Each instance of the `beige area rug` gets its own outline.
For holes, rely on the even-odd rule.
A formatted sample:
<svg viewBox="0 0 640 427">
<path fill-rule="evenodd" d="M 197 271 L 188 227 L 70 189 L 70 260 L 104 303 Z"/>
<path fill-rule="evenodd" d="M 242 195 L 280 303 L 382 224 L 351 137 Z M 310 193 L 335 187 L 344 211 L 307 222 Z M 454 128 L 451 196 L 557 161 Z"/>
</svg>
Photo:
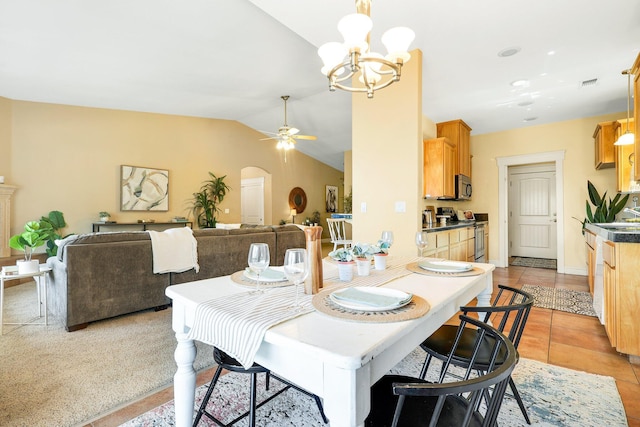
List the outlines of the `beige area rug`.
<svg viewBox="0 0 640 427">
<path fill-rule="evenodd" d="M 576 291 L 568 289 L 554 288 L 543 286 L 524 284 L 521 289 L 531 294 L 534 299 L 534 306 L 578 314 L 596 317 L 597 315 L 593 307 L 593 300 L 589 292 Z"/>
<path fill-rule="evenodd" d="M 156 312 L 151 310 L 90 324 L 87 329 L 69 333 L 54 319 L 50 319 L 50 325 L 5 325 L 0 340 L 0 359 L 2 366 L 0 377 L 0 426 L 74 426 L 83 424 L 171 384 L 176 369 L 173 354 L 176 343 L 171 326 L 171 309 Z M 5 322 L 30 322 L 37 313 L 35 282 L 31 282 L 5 289 Z M 199 344 L 195 368 L 201 369 L 213 363 L 210 346 Z"/>
</svg>

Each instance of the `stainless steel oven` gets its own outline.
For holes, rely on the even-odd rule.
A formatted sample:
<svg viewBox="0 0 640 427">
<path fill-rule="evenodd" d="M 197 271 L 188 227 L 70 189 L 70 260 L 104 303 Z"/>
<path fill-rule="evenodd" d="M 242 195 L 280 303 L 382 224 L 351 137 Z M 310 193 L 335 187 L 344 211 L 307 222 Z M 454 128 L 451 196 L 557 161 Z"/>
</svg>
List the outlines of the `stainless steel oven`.
<svg viewBox="0 0 640 427">
<path fill-rule="evenodd" d="M 485 255 L 485 242 L 484 235 L 485 225 L 482 223 L 476 224 L 475 231 L 475 262 L 479 262 L 484 263 L 486 262 Z"/>
</svg>

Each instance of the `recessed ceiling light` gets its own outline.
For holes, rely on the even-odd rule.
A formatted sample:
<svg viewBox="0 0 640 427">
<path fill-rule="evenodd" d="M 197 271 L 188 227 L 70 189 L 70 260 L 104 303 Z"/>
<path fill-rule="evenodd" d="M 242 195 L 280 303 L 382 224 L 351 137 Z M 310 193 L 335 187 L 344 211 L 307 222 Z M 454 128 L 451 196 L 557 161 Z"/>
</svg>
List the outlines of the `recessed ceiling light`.
<svg viewBox="0 0 640 427">
<path fill-rule="evenodd" d="M 501 57 L 509 57 L 514 55 L 520 52 L 521 48 L 516 46 L 512 47 L 506 48 L 498 52 L 498 56 Z"/>
<path fill-rule="evenodd" d="M 553 50 L 550 51 L 549 52 L 548 50 L 547 55 L 551 56 L 555 55 L 556 52 Z"/>
<path fill-rule="evenodd" d="M 511 81 L 511 86 L 516 87 L 528 87 L 529 85 L 529 81 L 525 79 L 519 79 L 521 80 L 516 80 L 512 82 Z"/>
<path fill-rule="evenodd" d="M 529 118 L 524 118 L 523 121 L 525 122 L 529 122 L 534 121 L 538 119 L 538 117 L 527 117 Z"/>
<path fill-rule="evenodd" d="M 531 101 L 524 101 L 517 104 L 517 105 L 521 107 L 526 107 L 531 105 L 535 102 Z"/>
</svg>

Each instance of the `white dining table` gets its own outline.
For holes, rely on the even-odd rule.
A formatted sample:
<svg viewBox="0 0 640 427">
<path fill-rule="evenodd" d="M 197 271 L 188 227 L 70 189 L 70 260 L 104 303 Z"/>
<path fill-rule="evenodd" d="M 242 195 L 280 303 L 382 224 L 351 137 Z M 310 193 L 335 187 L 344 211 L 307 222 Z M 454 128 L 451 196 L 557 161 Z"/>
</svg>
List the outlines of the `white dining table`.
<svg viewBox="0 0 640 427">
<path fill-rule="evenodd" d="M 459 311 L 459 307 L 467 304 L 477 296 L 479 305 L 489 305 L 493 284 L 493 265 L 474 263 L 482 272 L 478 275 L 459 277 L 439 277 L 414 273 L 396 279 L 382 286 L 412 293 L 426 299 L 431 308 L 424 316 L 411 320 L 384 323 L 360 322 L 344 320 L 316 311 L 311 312 L 268 328 L 254 360 L 278 375 L 323 398 L 324 409 L 332 427 L 361 427 L 370 410 L 370 387 L 442 325 Z M 166 289 L 166 295 L 173 300 L 172 327 L 176 334 L 177 344 L 174 355 L 177 366 L 174 383 L 175 422 L 177 427 L 191 426 L 193 420 L 196 383 L 196 374 L 193 368 L 196 352 L 193 340 L 187 338 L 193 323 L 198 304 L 227 295 L 248 290 L 232 282 L 230 275 L 171 286 Z"/>
</svg>

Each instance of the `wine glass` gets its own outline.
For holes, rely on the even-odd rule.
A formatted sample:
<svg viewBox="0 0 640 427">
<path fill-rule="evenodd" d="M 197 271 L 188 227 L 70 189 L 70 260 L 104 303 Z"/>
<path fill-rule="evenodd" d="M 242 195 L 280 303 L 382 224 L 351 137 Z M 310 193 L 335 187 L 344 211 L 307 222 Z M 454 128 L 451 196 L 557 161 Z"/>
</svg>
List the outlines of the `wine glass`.
<svg viewBox="0 0 640 427">
<path fill-rule="evenodd" d="M 425 231 L 418 231 L 415 236 L 415 242 L 417 246 L 420 251 L 420 255 L 422 258 L 424 249 L 427 247 L 428 243 L 428 233 Z"/>
<path fill-rule="evenodd" d="M 248 264 L 251 271 L 256 274 L 257 278 L 256 283 L 256 292 L 260 292 L 260 274 L 264 272 L 268 268 L 270 261 L 269 246 L 265 243 L 252 243 L 249 249 L 248 260 Z"/>
<path fill-rule="evenodd" d="M 297 248 L 295 249 L 287 249 L 285 253 L 284 262 L 284 272 L 287 279 L 293 283 L 295 287 L 295 302 L 292 308 L 301 309 L 302 307 L 299 302 L 299 289 L 300 285 L 307 277 L 309 273 L 309 264 L 306 249 Z"/>
<path fill-rule="evenodd" d="M 383 231 L 381 236 L 381 240 L 387 243 L 388 243 L 389 246 L 391 246 L 394 240 L 393 232 L 391 231 Z"/>
</svg>

